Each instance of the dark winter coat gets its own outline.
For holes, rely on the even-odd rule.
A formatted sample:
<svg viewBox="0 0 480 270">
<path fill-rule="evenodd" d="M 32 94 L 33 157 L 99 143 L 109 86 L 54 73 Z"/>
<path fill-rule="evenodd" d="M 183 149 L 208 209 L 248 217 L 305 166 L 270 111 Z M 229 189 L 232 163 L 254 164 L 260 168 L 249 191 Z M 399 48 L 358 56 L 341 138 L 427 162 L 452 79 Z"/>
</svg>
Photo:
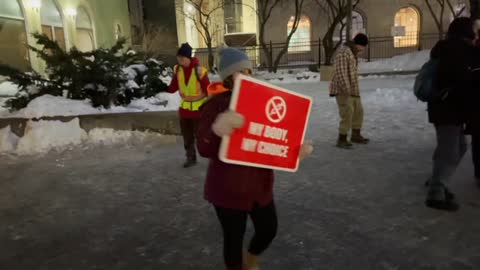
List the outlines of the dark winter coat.
<svg viewBox="0 0 480 270">
<path fill-rule="evenodd" d="M 448 39 L 437 43 L 431 52 L 431 58 L 439 60 L 436 82 L 436 89 L 442 94 L 442 98 L 436 99 L 428 103 L 428 107 L 429 121 L 436 125 L 460 125 L 466 123 L 468 111 L 467 107 L 469 98 L 472 92 L 472 66 L 473 64 L 472 57 L 474 53 L 474 47 L 466 41 L 461 39 Z"/>
<path fill-rule="evenodd" d="M 473 81 L 472 90 L 472 96 L 469 100 L 469 106 L 468 104 L 469 111 L 467 119 L 468 131 L 473 134 L 480 135 L 480 45 L 475 48 L 474 53 L 473 59 L 472 74 Z"/>
<path fill-rule="evenodd" d="M 200 155 L 210 159 L 205 184 L 205 199 L 214 205 L 219 206 L 224 208 L 248 211 L 252 209 L 255 202 L 264 207 L 273 200 L 273 190 L 274 174 L 272 170 L 245 166 L 234 165 L 225 163 L 219 160 L 219 150 L 221 138 L 212 132 L 212 125 L 219 114 L 227 110 L 231 99 L 231 90 L 214 96 L 201 107 L 201 117 L 197 135 L 197 147 Z"/>
</svg>

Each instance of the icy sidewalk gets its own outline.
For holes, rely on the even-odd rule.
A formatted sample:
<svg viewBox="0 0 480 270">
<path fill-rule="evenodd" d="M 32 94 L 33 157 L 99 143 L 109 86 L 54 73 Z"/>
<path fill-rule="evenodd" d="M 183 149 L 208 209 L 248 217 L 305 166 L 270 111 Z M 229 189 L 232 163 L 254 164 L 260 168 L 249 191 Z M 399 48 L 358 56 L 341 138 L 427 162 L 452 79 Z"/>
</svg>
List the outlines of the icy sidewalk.
<svg viewBox="0 0 480 270">
<path fill-rule="evenodd" d="M 429 175 L 434 142 L 433 131 L 426 119 L 425 104 L 417 102 L 411 92 L 412 77 L 397 77 L 386 79 L 367 79 L 361 81 L 366 113 L 365 131 L 373 143 L 348 152 L 334 147 L 337 131 L 337 110 L 334 100 L 329 97 L 324 84 L 302 84 L 285 86 L 314 97 L 315 103 L 308 134 L 315 142 L 316 150 L 313 156 L 302 164 L 298 174 L 277 173 L 276 194 L 280 227 L 277 238 L 261 261 L 266 270 L 381 269 L 480 269 L 480 243 L 479 226 L 480 190 L 474 186 L 470 158 L 465 158 L 453 182 L 453 187 L 463 207 L 455 215 L 424 208 L 424 181 Z M 148 142 L 128 146 L 106 147 L 48 155 L 40 159 L 32 157 L 17 159 L 0 157 L 0 265 L 0 269 L 75 269 L 174 269 L 211 270 L 222 269 L 220 230 L 213 210 L 203 199 L 203 181 L 207 161 L 190 170 L 182 170 L 183 152 L 181 145 L 162 146 Z"/>
</svg>

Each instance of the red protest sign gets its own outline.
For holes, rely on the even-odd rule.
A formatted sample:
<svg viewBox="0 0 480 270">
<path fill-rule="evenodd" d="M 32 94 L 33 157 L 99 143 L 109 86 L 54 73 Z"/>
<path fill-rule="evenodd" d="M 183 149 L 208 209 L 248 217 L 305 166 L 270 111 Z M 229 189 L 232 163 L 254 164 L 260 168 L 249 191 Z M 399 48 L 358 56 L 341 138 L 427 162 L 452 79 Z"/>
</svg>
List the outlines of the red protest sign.
<svg viewBox="0 0 480 270">
<path fill-rule="evenodd" d="M 226 163 L 294 172 L 298 169 L 300 148 L 303 143 L 312 103 L 312 98 L 242 75 L 235 83 L 230 104 L 230 109 L 239 113 L 245 117 L 245 123 L 243 127 L 234 131 L 230 136 L 223 137 L 220 149 L 219 159 Z"/>
</svg>

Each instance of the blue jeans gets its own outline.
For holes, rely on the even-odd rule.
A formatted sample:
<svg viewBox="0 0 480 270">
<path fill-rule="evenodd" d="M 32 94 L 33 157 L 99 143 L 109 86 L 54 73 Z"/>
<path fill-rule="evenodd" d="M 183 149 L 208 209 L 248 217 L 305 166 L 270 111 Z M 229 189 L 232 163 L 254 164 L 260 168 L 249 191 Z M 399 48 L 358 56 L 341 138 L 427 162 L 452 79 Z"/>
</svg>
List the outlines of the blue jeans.
<svg viewBox="0 0 480 270">
<path fill-rule="evenodd" d="M 442 191 L 455 172 L 467 149 L 467 147 L 463 125 L 435 125 L 436 132 L 437 144 L 433 157 L 433 174 L 430 183 L 430 192 Z"/>
</svg>

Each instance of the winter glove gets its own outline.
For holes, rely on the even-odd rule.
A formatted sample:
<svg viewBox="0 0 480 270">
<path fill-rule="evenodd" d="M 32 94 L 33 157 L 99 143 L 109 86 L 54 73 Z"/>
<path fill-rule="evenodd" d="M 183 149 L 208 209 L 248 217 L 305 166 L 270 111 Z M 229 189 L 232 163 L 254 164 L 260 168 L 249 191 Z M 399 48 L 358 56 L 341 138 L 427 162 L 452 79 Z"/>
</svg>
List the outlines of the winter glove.
<svg viewBox="0 0 480 270">
<path fill-rule="evenodd" d="M 220 137 L 227 136 L 233 133 L 234 130 L 243 126 L 245 121 L 243 116 L 233 111 L 227 110 L 227 111 L 218 115 L 214 122 L 212 126 L 212 129 L 215 134 Z"/>
<path fill-rule="evenodd" d="M 299 154 L 300 160 L 302 160 L 307 157 L 311 155 L 314 149 L 313 145 L 313 141 L 309 140 L 307 140 L 302 145 L 300 149 L 300 153 Z"/>
</svg>

